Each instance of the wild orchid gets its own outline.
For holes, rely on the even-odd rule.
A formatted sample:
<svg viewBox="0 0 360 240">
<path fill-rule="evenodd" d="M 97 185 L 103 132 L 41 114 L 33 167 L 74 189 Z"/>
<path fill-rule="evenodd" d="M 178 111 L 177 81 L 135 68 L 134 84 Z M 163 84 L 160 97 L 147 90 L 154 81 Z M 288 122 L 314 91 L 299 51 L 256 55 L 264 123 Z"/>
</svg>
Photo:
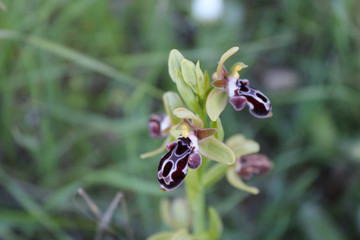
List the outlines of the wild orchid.
<svg viewBox="0 0 360 240">
<path fill-rule="evenodd" d="M 175 228 L 173 232 L 161 233 L 151 236 L 151 240 L 169 239 L 176 236 L 188 239 L 220 239 L 222 228 L 221 219 L 215 209 L 208 207 L 208 228 L 206 219 L 205 194 L 206 190 L 225 176 L 230 184 L 239 189 L 255 194 L 259 192 L 257 188 L 247 185 L 242 179 L 248 180 L 253 174 L 266 174 L 272 167 L 272 163 L 266 156 L 257 153 L 260 148 L 258 143 L 239 134 L 233 136 L 224 142 L 224 132 L 221 120 L 219 116 L 229 101 L 236 111 L 242 110 L 247 105 L 251 114 L 258 118 L 266 118 L 271 116 L 272 107 L 269 99 L 261 92 L 251 87 L 248 79 L 240 79 L 239 71 L 247 66 L 243 63 L 236 63 L 228 73 L 223 63 L 238 50 L 236 46 L 226 52 L 220 59 L 216 72 L 212 76 L 214 81 L 210 84 L 208 73 L 201 70 L 199 61 L 195 64 L 184 58 L 180 52 L 174 49 L 170 52 L 168 64 L 170 77 L 177 87 L 179 94 L 172 92 L 164 93 L 163 100 L 166 114 L 152 115 L 149 121 L 149 130 L 152 137 L 167 137 L 162 146 L 157 150 L 141 155 L 142 158 L 152 157 L 167 149 L 167 152 L 161 157 L 156 175 L 161 189 L 167 191 L 176 189 L 185 181 L 187 198 L 191 211 L 192 224 L 179 224 L 190 229 L 179 229 Z M 164 217 L 165 222 L 169 217 Z"/>
</svg>

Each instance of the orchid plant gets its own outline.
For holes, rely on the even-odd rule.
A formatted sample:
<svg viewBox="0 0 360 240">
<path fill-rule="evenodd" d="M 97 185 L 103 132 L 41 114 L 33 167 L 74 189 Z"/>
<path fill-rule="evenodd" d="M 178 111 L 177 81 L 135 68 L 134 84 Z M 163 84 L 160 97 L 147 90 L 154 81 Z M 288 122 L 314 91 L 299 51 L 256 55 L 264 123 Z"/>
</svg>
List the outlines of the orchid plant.
<svg viewBox="0 0 360 240">
<path fill-rule="evenodd" d="M 148 238 L 152 240 L 171 239 L 219 239 L 222 232 L 222 224 L 220 216 L 214 208 L 206 208 L 205 197 L 206 190 L 225 176 L 230 184 L 236 188 L 256 195 L 260 192 L 256 187 L 247 185 L 242 179 L 248 180 L 254 174 L 264 174 L 272 168 L 272 163 L 264 154 L 258 154 L 260 148 L 258 143 L 239 134 L 229 137 L 224 143 L 224 132 L 220 116 L 228 101 L 236 111 L 243 110 L 247 104 L 250 114 L 258 118 L 266 118 L 271 116 L 272 107 L 268 98 L 261 92 L 251 87 L 248 79 L 240 79 L 239 71 L 248 66 L 241 62 L 235 64 L 228 72 L 224 65 L 226 60 L 238 51 L 239 47 L 233 47 L 223 54 L 220 60 L 216 71 L 212 76 L 213 80 L 211 84 L 208 73 L 201 70 L 199 61 L 195 64 L 187 59 L 177 50 L 172 50 L 169 55 L 168 65 L 170 77 L 177 87 L 178 92 L 167 92 L 162 96 L 166 114 L 153 114 L 149 121 L 150 136 L 159 138 L 166 137 L 163 145 L 157 150 L 141 155 L 142 158 L 152 157 L 166 150 L 167 152 L 160 160 L 157 173 L 157 179 L 163 191 L 171 191 L 181 186 L 185 181 L 187 200 L 175 200 L 172 208 L 170 202 L 166 201 L 161 209 L 165 220 L 175 231 L 159 233 Z"/>
</svg>

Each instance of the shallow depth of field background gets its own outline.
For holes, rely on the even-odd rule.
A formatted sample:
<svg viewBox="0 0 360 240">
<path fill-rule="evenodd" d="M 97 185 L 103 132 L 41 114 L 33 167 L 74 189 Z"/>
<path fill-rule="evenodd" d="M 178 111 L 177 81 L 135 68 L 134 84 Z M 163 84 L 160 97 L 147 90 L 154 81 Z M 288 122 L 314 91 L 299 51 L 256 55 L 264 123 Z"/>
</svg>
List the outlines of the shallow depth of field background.
<svg viewBox="0 0 360 240">
<path fill-rule="evenodd" d="M 179 197 L 184 196 L 184 186 L 168 194 L 160 192 L 156 177 L 156 170 L 161 155 L 141 161 L 139 154 L 157 148 L 164 140 L 150 139 L 147 129 L 147 121 L 150 114 L 164 112 L 161 100 L 162 92 L 176 89 L 168 74 L 167 59 L 170 50 L 177 47 L 186 58 L 195 61 L 200 60 L 202 69 L 213 72 L 222 53 L 234 45 L 241 48 L 227 63 L 228 68 L 236 61 L 244 61 L 249 67 L 241 72 L 241 76 L 250 80 L 253 87 L 260 89 L 272 100 L 274 117 L 265 120 L 255 119 L 246 111 L 236 112 L 228 105 L 222 116 L 225 133 L 225 138 L 240 132 L 261 143 L 261 152 L 267 154 L 276 164 L 271 174 L 251 179 L 248 183 L 260 187 L 261 193 L 257 197 L 235 190 L 224 179 L 209 191 L 207 202 L 220 211 L 225 227 L 222 239 L 264 240 L 289 239 L 331 240 L 360 239 L 360 16 L 360 2 L 355 0 L 338 1 L 300 0 L 225 1 L 223 15 L 214 23 L 201 23 L 191 15 L 191 1 L 147 0 L 64 0 L 60 1 L 32 0 L 2 0 L 8 11 L 0 10 L 0 239 L 91 239 L 95 235 L 96 223 L 84 201 L 76 195 L 77 189 L 82 186 L 104 212 L 117 191 L 125 193 L 132 228 L 138 240 L 156 232 L 170 229 L 162 223 L 158 209 L 159 201 L 166 196 Z M 113 235 L 108 239 L 126 239 L 124 214 L 119 207 L 111 224 L 117 238 Z"/>
</svg>

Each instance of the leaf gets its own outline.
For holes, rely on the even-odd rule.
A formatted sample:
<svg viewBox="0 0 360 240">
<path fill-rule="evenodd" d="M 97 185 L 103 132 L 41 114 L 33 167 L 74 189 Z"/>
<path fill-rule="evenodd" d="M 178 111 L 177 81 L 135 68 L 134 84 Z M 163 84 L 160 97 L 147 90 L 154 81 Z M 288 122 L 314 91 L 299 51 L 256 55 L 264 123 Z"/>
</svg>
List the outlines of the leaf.
<svg viewBox="0 0 360 240">
<path fill-rule="evenodd" d="M 115 187 L 123 191 L 131 191 L 143 194 L 156 195 L 160 195 L 164 194 L 160 190 L 160 186 L 156 183 L 152 181 L 141 179 L 141 176 L 131 176 L 127 174 L 122 173 L 120 169 L 109 168 L 107 169 L 103 169 L 96 171 L 92 171 L 91 173 L 87 174 L 79 179 L 82 183 L 82 187 L 85 188 L 90 186 L 99 185 L 103 185 Z"/>
<path fill-rule="evenodd" d="M 255 187 L 249 186 L 245 184 L 237 173 L 236 174 L 235 168 L 229 168 L 226 173 L 226 177 L 228 181 L 232 186 L 236 188 L 250 193 L 255 195 L 259 193 L 259 190 Z"/>
<path fill-rule="evenodd" d="M 300 224 L 304 232 L 306 239 L 313 240 L 324 240 L 322 239 L 331 240 L 342 240 L 347 239 L 341 231 L 336 223 L 324 209 L 320 205 L 310 202 L 306 202 L 308 203 L 303 204 L 299 212 L 299 216 Z"/>
<path fill-rule="evenodd" d="M 226 145 L 222 142 L 216 139 L 216 138 L 212 136 L 208 138 L 206 138 L 198 143 L 199 147 L 199 152 L 204 156 L 212 160 L 229 165 L 233 164 L 235 160 L 235 156 L 232 150 Z"/>
<path fill-rule="evenodd" d="M 178 50 L 174 49 L 170 51 L 169 56 L 168 62 L 169 74 L 173 82 L 174 81 L 176 83 L 178 79 L 178 76 L 177 71 L 181 69 L 181 62 L 184 58 L 183 56 Z"/>
<path fill-rule="evenodd" d="M 205 172 L 204 179 L 204 187 L 207 188 L 211 186 L 220 180 L 225 174 L 229 167 L 230 166 L 223 164 L 217 163 Z"/>
<path fill-rule="evenodd" d="M 210 125 L 212 128 L 216 128 L 217 130 L 217 131 L 214 135 L 214 137 L 221 141 L 223 141 L 224 137 L 224 133 L 223 126 L 222 127 L 221 119 L 219 118 L 215 121 L 211 121 Z"/>
<path fill-rule="evenodd" d="M 209 86 L 207 85 L 205 80 L 204 75 L 200 67 L 200 62 L 198 61 L 195 68 L 196 77 L 199 97 L 202 99 L 205 99 L 207 90 Z"/>
<path fill-rule="evenodd" d="M 190 87 L 194 87 L 196 84 L 197 83 L 195 71 L 195 64 L 192 62 L 186 59 L 183 59 L 181 62 L 181 72 L 184 80 L 186 84 L 190 86 Z"/>
<path fill-rule="evenodd" d="M 214 88 L 210 93 L 208 96 L 206 103 L 206 107 L 207 113 L 212 121 L 216 121 L 221 113 L 224 109 L 226 106 L 228 99 L 227 91 L 223 89 Z"/>
<path fill-rule="evenodd" d="M 209 234 L 209 239 L 216 240 L 220 239 L 221 235 L 223 231 L 223 225 L 221 219 L 221 218 L 218 213 L 215 209 L 211 207 L 208 211 L 209 217 L 209 229 L 208 236 Z"/>
<path fill-rule="evenodd" d="M 255 141 L 246 139 L 243 135 L 239 134 L 237 134 L 231 137 L 226 141 L 226 145 L 228 145 L 232 150 L 237 158 L 241 157 L 241 156 L 254 153 L 259 152 L 260 148 L 259 144 L 256 142 Z"/>
<path fill-rule="evenodd" d="M 195 128 L 203 128 L 203 123 L 201 119 L 197 117 L 194 113 L 187 109 L 182 107 L 183 108 L 176 108 L 173 112 L 173 113 L 177 118 L 182 119 L 191 119 L 193 124 Z"/>
<path fill-rule="evenodd" d="M 24 42 L 28 43 L 34 46 L 68 60 L 87 69 L 101 74 L 115 80 L 126 84 L 130 86 L 137 86 L 140 84 L 147 87 L 149 93 L 155 96 L 158 96 L 162 94 L 162 91 L 147 83 L 124 73 L 113 67 L 90 56 L 81 53 L 75 50 L 51 41 L 38 37 L 32 35 L 24 34 L 19 33 L 21 32 L 14 31 L 0 30 L 0 38 L 6 38 L 18 40 L 24 40 Z"/>
<path fill-rule="evenodd" d="M 229 49 L 229 50 L 224 53 L 220 59 L 217 69 L 217 78 L 221 78 L 222 74 L 222 67 L 225 61 L 239 50 L 239 47 L 233 47 Z"/>
<path fill-rule="evenodd" d="M 170 141 L 171 137 L 172 136 L 168 136 L 164 142 L 159 148 L 149 152 L 141 154 L 140 157 L 142 159 L 149 158 L 157 155 L 164 151 L 166 149 L 166 145 L 172 141 Z"/>
<path fill-rule="evenodd" d="M 167 114 L 170 118 L 172 125 L 175 125 L 181 121 L 181 119 L 180 119 L 174 115 L 173 111 L 178 108 L 183 107 L 183 103 L 180 97 L 177 93 L 173 92 L 166 92 L 163 96 L 163 101 L 165 109 Z"/>
<path fill-rule="evenodd" d="M 50 214 L 50 213 L 45 210 L 43 205 L 34 200 L 32 196 L 26 192 L 19 183 L 13 178 L 0 168 L 0 186 L 7 190 L 7 192 L 11 195 L 15 202 L 31 216 L 36 219 L 37 223 L 49 231 L 53 236 L 57 236 L 60 239 L 71 239 L 62 229 L 56 222 Z"/>
</svg>

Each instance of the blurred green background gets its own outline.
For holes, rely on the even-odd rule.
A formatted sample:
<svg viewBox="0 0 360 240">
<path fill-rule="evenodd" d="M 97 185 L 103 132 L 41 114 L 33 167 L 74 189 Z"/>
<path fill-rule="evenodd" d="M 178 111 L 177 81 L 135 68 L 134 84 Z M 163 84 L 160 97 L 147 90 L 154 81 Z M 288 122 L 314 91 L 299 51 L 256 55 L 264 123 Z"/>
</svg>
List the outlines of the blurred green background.
<svg viewBox="0 0 360 240">
<path fill-rule="evenodd" d="M 360 2 L 356 0 L 292 0 L 224 1 L 222 15 L 212 22 L 205 22 L 192 13 L 192 1 L 146 0 L 1 0 L 8 10 L 0 8 L 0 239 L 92 239 L 96 231 L 96 222 L 83 199 L 76 195 L 77 188 L 83 187 L 102 211 L 106 209 L 117 191 L 123 192 L 127 203 L 131 226 L 137 239 L 142 239 L 151 234 L 169 229 L 161 220 L 158 209 L 159 201 L 166 196 L 184 196 L 183 187 L 168 194 L 160 192 L 156 177 L 156 170 L 161 155 L 141 161 L 139 154 L 158 147 L 163 140 L 149 138 L 147 127 L 149 114 L 164 111 L 160 97 L 164 91 L 177 89 L 168 76 L 167 61 L 169 50 L 178 48 L 185 57 L 194 61 L 200 60 L 202 68 L 213 72 L 222 53 L 234 46 L 240 46 L 240 51 L 227 62 L 228 67 L 235 61 L 244 61 L 249 67 L 241 72 L 241 77 L 250 79 L 252 86 L 263 91 L 273 103 L 273 117 L 265 120 L 256 119 L 245 111 L 236 112 L 228 106 L 222 116 L 225 132 L 225 138 L 240 132 L 260 142 L 261 152 L 268 155 L 275 163 L 273 171 L 266 176 L 252 178 L 248 183 L 260 187 L 261 195 L 254 196 L 235 190 L 224 180 L 211 189 L 206 202 L 219 210 L 225 225 L 223 239 L 265 240 L 286 239 L 334 240 L 343 239 L 360 239 L 360 24 Z M 127 239 L 124 213 L 119 207 L 111 223 L 114 233 L 107 239 Z"/>
</svg>

